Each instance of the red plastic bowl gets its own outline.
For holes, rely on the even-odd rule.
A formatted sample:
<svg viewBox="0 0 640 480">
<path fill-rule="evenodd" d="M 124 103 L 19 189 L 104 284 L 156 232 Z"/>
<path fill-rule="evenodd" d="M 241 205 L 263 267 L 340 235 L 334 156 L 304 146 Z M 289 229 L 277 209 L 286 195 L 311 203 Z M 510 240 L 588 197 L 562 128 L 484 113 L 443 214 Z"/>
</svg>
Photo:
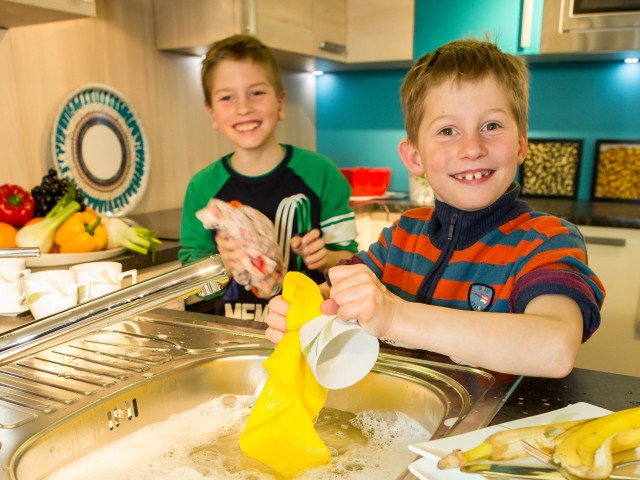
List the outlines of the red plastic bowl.
<svg viewBox="0 0 640 480">
<path fill-rule="evenodd" d="M 352 196 L 380 196 L 385 194 L 389 186 L 391 175 L 391 168 L 383 168 L 356 167 L 352 168 L 340 168 L 340 170 L 350 184 L 352 191 Z"/>
</svg>

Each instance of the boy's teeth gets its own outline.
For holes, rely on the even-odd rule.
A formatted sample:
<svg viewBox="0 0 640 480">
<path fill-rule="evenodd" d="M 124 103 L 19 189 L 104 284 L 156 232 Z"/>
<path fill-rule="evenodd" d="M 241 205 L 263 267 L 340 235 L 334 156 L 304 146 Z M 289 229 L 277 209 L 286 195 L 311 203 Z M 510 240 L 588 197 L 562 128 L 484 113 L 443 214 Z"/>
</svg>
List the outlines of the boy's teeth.
<svg viewBox="0 0 640 480">
<path fill-rule="evenodd" d="M 251 124 L 247 124 L 239 125 L 235 128 L 240 131 L 248 131 L 253 129 L 257 127 L 257 123 L 253 123 Z"/>
<path fill-rule="evenodd" d="M 486 175 L 482 172 L 478 172 L 474 173 L 468 173 L 462 177 L 467 181 L 471 181 L 475 179 L 479 179 Z"/>
</svg>

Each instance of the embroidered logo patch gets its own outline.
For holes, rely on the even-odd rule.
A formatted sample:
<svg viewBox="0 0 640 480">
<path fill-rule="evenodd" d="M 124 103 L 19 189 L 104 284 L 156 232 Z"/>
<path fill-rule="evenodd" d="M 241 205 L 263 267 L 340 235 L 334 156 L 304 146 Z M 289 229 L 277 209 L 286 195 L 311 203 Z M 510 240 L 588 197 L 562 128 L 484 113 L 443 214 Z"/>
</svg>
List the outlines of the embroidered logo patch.
<svg viewBox="0 0 640 480">
<path fill-rule="evenodd" d="M 469 305 L 473 311 L 484 311 L 491 305 L 494 295 L 494 289 L 490 286 L 482 284 L 472 284 L 469 290 L 468 299 Z"/>
</svg>

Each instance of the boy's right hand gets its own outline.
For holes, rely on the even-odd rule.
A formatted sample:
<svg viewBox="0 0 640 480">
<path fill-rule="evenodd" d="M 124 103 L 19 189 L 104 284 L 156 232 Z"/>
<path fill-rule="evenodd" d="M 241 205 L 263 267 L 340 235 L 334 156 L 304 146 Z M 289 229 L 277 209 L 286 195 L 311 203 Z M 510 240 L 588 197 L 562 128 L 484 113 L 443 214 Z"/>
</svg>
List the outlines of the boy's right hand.
<svg viewBox="0 0 640 480">
<path fill-rule="evenodd" d="M 279 343 L 282 338 L 287 331 L 286 317 L 290 304 L 281 295 L 277 295 L 270 300 L 269 305 L 269 311 L 265 319 L 268 326 L 265 332 L 266 338 L 276 344 Z"/>
</svg>

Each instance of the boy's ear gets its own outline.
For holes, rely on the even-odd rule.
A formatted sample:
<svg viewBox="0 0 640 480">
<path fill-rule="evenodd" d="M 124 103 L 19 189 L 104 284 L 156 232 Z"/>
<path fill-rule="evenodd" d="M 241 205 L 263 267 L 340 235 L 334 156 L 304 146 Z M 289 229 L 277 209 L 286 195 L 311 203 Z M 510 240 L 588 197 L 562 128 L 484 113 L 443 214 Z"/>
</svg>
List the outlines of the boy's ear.
<svg viewBox="0 0 640 480">
<path fill-rule="evenodd" d="M 426 172 L 417 148 L 406 138 L 402 140 L 398 146 L 398 152 L 405 166 L 410 173 L 416 176 L 421 176 Z"/>
<path fill-rule="evenodd" d="M 285 120 L 286 116 L 285 106 L 286 104 L 286 91 L 283 91 L 278 101 L 278 121 L 282 121 Z"/>
<path fill-rule="evenodd" d="M 517 164 L 522 165 L 526 157 L 528 150 L 528 135 L 529 134 L 525 133 L 519 137 L 518 148 L 518 160 Z"/>
</svg>

